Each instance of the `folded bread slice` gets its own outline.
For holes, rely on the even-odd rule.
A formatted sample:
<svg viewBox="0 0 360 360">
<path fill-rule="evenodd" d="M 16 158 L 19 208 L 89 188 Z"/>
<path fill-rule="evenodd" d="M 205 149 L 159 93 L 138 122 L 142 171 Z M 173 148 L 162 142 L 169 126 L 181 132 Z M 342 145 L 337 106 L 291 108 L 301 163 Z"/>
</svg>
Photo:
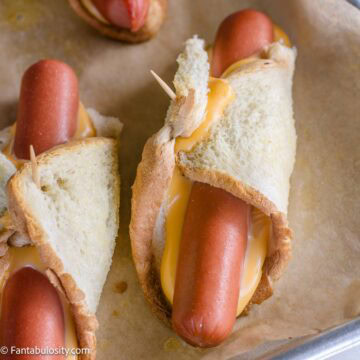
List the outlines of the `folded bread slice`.
<svg viewBox="0 0 360 360">
<path fill-rule="evenodd" d="M 118 167 L 118 152 L 117 141 L 113 139 L 96 137 L 75 141 L 54 148 L 36 157 L 40 186 L 34 182 L 31 162 L 26 163 L 10 180 L 7 187 L 8 199 L 8 207 L 15 230 L 29 237 L 31 243 L 37 248 L 42 260 L 47 267 L 50 280 L 64 292 L 70 304 L 74 318 L 80 347 L 92 350 L 82 358 L 94 359 L 96 342 L 95 335 L 97 324 L 95 314 L 105 280 L 111 264 L 119 223 L 120 181 Z"/>
<path fill-rule="evenodd" d="M 179 168 L 184 176 L 193 181 L 200 181 L 225 190 L 259 209 L 272 219 L 272 233 L 264 266 L 262 278 L 250 303 L 260 303 L 272 294 L 272 283 L 279 278 L 290 257 L 292 233 L 288 225 L 287 212 L 289 189 L 289 180 L 294 166 L 296 146 L 296 136 L 292 106 L 292 82 L 296 52 L 280 43 L 274 43 L 264 50 L 261 58 L 245 63 L 224 78 L 235 92 L 235 98 L 225 109 L 224 113 L 218 120 L 211 124 L 206 137 L 198 142 L 190 151 L 174 153 L 174 145 L 177 136 L 187 137 L 199 126 L 204 115 L 207 99 L 205 90 L 205 96 L 191 96 L 192 107 L 179 93 L 178 89 L 189 94 L 204 93 L 203 88 L 207 89 L 209 66 L 202 40 L 194 38 L 187 41 L 184 53 L 178 57 L 179 68 L 175 78 L 176 99 L 171 104 L 163 127 L 148 140 L 144 148 L 133 187 L 132 208 L 130 231 L 132 250 L 138 276 L 146 297 L 159 317 L 169 323 L 171 316 L 171 308 L 162 293 L 160 282 L 160 267 L 165 241 L 165 219 L 169 205 L 167 191 L 175 166 Z M 203 113 L 197 112 L 194 120 L 192 109 L 204 109 Z M 176 111 L 170 110 L 177 107 L 181 108 Z"/>
</svg>

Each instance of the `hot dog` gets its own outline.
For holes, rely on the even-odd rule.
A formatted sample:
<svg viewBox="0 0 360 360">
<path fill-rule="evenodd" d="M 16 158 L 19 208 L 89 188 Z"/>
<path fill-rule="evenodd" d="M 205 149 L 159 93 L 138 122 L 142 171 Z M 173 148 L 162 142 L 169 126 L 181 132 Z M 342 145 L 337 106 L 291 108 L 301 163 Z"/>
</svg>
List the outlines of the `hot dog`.
<svg viewBox="0 0 360 360">
<path fill-rule="evenodd" d="M 225 19 L 223 21 L 219 27 L 216 36 L 214 44 L 211 65 L 211 72 L 213 77 L 220 77 L 223 72 L 232 64 L 239 60 L 247 58 L 257 53 L 273 41 L 273 24 L 270 18 L 263 13 L 251 9 L 247 9 L 232 14 Z"/>
<path fill-rule="evenodd" d="M 130 234 L 135 265 L 145 296 L 157 314 L 171 326 L 187 342 L 196 346 L 209 347 L 218 345 L 229 335 L 238 316 L 249 310 L 253 303 L 259 304 L 272 295 L 274 282 L 279 279 L 290 257 L 292 233 L 286 218 L 289 192 L 289 179 L 293 169 L 296 150 L 296 135 L 292 110 L 291 89 L 296 51 L 290 48 L 287 37 L 265 14 L 252 10 L 244 10 L 231 15 L 220 25 L 215 42 L 207 54 L 202 40 L 195 37 L 187 41 L 184 52 L 177 59 L 179 66 L 174 79 L 175 94 L 168 110 L 163 128 L 149 139 L 145 145 L 133 188 Z"/>
<path fill-rule="evenodd" d="M 250 207 L 244 202 L 223 190 L 206 184 L 195 182 L 192 188 L 182 233 L 182 238 L 177 269 L 172 317 L 173 329 L 189 343 L 199 346 L 214 346 L 221 342 L 231 331 L 236 318 L 236 313 L 240 284 L 240 276 L 246 248 Z"/>
<path fill-rule="evenodd" d="M 150 4 L 150 0 L 92 0 L 95 6 L 104 17 L 107 20 L 112 24 L 121 28 L 126 28 L 133 32 L 137 31 L 144 25 Z"/>
<path fill-rule="evenodd" d="M 30 159 L 29 149 L 32 144 L 37 155 L 55 146 L 68 141 L 75 134 L 77 123 L 77 118 L 79 105 L 78 84 L 77 78 L 73 70 L 66 64 L 56 60 L 42 60 L 29 67 L 23 76 L 22 81 L 17 116 L 17 122 L 14 146 L 14 152 L 17 157 L 21 159 Z"/>
<path fill-rule="evenodd" d="M 145 41 L 153 37 L 159 30 L 164 20 L 167 6 L 167 0 L 68 0 L 71 6 L 77 14 L 93 27 L 100 31 L 104 35 L 117 40 L 133 43 Z"/>
<path fill-rule="evenodd" d="M 0 344 L 7 347 L 8 353 L 2 356 L 3 359 L 27 359 L 30 355 L 17 355 L 14 350 L 13 354 L 10 348 L 14 347 L 21 349 L 28 347 L 34 349 L 37 347 L 44 350 L 47 348 L 52 349 L 58 349 L 65 346 L 65 327 L 63 309 L 59 296 L 56 290 L 51 284 L 45 275 L 30 267 L 24 267 L 10 276 L 3 290 L 0 323 Z M 64 355 L 52 355 L 37 355 L 31 356 L 31 359 L 38 360 L 66 359 Z"/>
<path fill-rule="evenodd" d="M 215 346 L 224 340 L 231 331 L 235 322 L 239 293 L 240 281 L 248 234 L 248 223 L 250 211 L 250 206 L 240 199 L 224 191 L 205 184 L 195 183 L 192 188 L 182 233 L 182 238 L 177 269 L 172 316 L 173 327 L 178 334 L 192 344 L 199 346 Z M 244 10 L 231 15 L 222 22 L 217 33 L 214 46 L 211 70 L 213 76 L 218 77 L 232 64 L 259 51 L 273 40 L 273 26 L 271 21 L 265 14 L 252 10 Z"/>
</svg>

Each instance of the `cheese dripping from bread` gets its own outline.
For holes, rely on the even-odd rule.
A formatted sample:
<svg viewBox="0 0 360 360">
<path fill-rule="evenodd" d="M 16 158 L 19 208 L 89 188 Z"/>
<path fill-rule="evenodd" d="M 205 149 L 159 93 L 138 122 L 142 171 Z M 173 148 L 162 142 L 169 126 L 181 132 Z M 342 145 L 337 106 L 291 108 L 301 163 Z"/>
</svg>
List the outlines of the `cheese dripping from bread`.
<svg viewBox="0 0 360 360">
<path fill-rule="evenodd" d="M 184 219 L 193 183 L 182 174 L 176 166 L 167 193 L 167 210 L 165 222 L 165 246 L 161 262 L 160 274 L 162 290 L 169 303 L 173 305 L 176 273 L 180 244 Z M 271 236 L 271 219 L 253 206 L 251 212 L 251 218 L 243 272 L 242 272 L 237 311 L 237 317 L 241 314 L 249 303 L 259 284 L 262 274 L 262 269 L 268 250 L 269 237 Z M 175 152 L 181 151 L 185 152 L 189 151 L 200 141 L 206 139 L 207 131 L 212 123 L 216 122 L 222 115 L 227 106 L 231 103 L 235 94 L 225 78 L 244 65 L 260 59 L 263 54 L 258 54 L 248 58 L 237 61 L 226 69 L 220 78 L 210 78 L 206 114 L 200 126 L 188 137 L 176 137 Z M 287 46 L 291 46 L 288 36 L 279 26 L 274 25 L 274 42 L 280 41 Z"/>
</svg>

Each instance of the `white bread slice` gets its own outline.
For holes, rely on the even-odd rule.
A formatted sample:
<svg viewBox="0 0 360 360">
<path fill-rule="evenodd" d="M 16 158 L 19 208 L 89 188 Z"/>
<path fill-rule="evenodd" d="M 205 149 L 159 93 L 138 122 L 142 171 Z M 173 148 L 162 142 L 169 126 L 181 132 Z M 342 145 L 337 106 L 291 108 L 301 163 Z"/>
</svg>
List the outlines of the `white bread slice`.
<svg viewBox="0 0 360 360">
<path fill-rule="evenodd" d="M 170 103 L 165 121 L 171 128 L 171 137 L 184 136 L 190 136 L 195 129 L 200 125 L 205 113 L 207 102 L 209 67 L 207 52 L 204 49 L 204 41 L 195 36 L 186 41 L 184 52 L 178 56 L 177 61 L 179 66 L 174 79 L 174 84 L 176 92 L 176 99 Z"/>
<path fill-rule="evenodd" d="M 33 182 L 31 163 L 26 163 L 8 182 L 8 197 L 9 211 L 16 230 L 29 236 L 33 245 L 37 247 L 42 260 L 46 266 L 56 274 L 71 305 L 75 319 L 80 346 L 92 349 L 92 354 L 83 358 L 95 359 L 95 332 L 97 325 L 95 313 L 106 277 L 110 267 L 119 225 L 119 210 L 120 192 L 117 142 L 113 139 L 95 137 L 71 142 L 54 148 L 38 156 L 37 161 L 40 180 L 40 188 Z"/>
<path fill-rule="evenodd" d="M 275 42 L 267 51 L 267 59 L 261 59 L 238 69 L 227 77 L 229 83 L 236 93 L 236 99 L 226 109 L 223 117 L 210 127 L 208 138 L 196 145 L 190 152 L 179 154 L 179 162 L 181 167 L 208 171 L 225 173 L 232 178 L 254 188 L 272 202 L 278 211 L 287 213 L 289 189 L 289 180 L 295 162 L 296 138 L 292 106 L 292 76 L 294 67 L 295 53 L 292 49 Z M 269 215 L 269 205 L 254 204 L 252 205 L 260 207 L 262 211 Z"/>
<path fill-rule="evenodd" d="M 118 118 L 109 116 L 105 116 L 101 114 L 94 109 L 88 107 L 86 110 L 95 128 L 96 132 L 96 136 L 103 137 L 118 139 L 122 130 L 123 125 Z"/>
<path fill-rule="evenodd" d="M 250 303 L 260 303 L 272 295 L 272 282 L 280 277 L 290 257 L 292 232 L 289 228 L 286 217 L 289 188 L 289 179 L 294 165 L 296 138 L 292 108 L 291 88 L 296 53 L 295 49 L 289 49 L 277 42 L 264 49 L 264 58 L 244 65 L 229 75 L 227 80 L 235 92 L 236 98 L 226 109 L 223 117 L 211 126 L 208 136 L 187 153 L 174 154 L 174 138 L 169 124 L 184 121 L 180 118 L 165 121 L 165 126 L 146 143 L 133 187 L 132 208 L 130 231 L 133 255 L 140 282 L 146 297 L 159 317 L 170 324 L 171 309 L 162 294 L 159 273 L 159 267 L 164 246 L 165 218 L 169 204 L 166 195 L 175 164 L 179 167 L 185 176 L 192 180 L 204 182 L 223 189 L 253 205 L 272 218 L 272 234 L 269 245 L 269 249 L 263 269 L 263 277 Z M 190 66 L 189 71 L 194 72 L 193 77 L 200 77 L 200 71 L 194 66 Z"/>
</svg>

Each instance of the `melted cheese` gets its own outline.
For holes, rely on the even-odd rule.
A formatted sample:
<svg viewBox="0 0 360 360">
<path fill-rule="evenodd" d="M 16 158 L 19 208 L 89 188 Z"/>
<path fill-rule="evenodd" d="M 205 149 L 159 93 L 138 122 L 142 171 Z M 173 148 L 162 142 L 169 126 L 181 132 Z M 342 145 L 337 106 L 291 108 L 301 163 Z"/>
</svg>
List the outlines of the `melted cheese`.
<svg viewBox="0 0 360 360">
<path fill-rule="evenodd" d="M 170 186 L 168 190 L 168 203 L 170 204 L 166 218 L 166 237 L 165 246 L 162 258 L 160 275 L 162 288 L 167 300 L 172 304 L 173 300 L 175 285 L 176 271 L 183 225 L 188 202 L 190 195 L 192 186 L 192 182 L 181 174 L 180 170 L 176 167 L 174 171 Z"/>
<path fill-rule="evenodd" d="M 194 131 L 190 137 L 177 137 L 175 145 L 175 152 L 182 151 L 189 151 L 195 144 L 203 139 L 207 135 L 207 131 L 211 124 L 222 115 L 225 108 L 235 97 L 234 91 L 229 85 L 227 81 L 223 79 L 210 78 L 209 82 L 209 86 L 208 101 L 206 111 L 206 115 L 204 119 L 198 128 Z"/>
<path fill-rule="evenodd" d="M 74 135 L 74 139 L 77 139 L 89 137 L 95 137 L 96 135 L 96 131 L 94 126 L 83 104 L 80 101 L 79 107 L 77 123 L 77 127 L 76 131 Z"/>
<path fill-rule="evenodd" d="M 96 136 L 96 131 L 92 122 L 83 104 L 80 101 L 77 120 L 77 127 L 73 139 L 78 139 L 88 137 L 92 137 Z M 5 156 L 19 169 L 27 160 L 18 159 L 13 152 L 14 139 L 16 130 L 16 122 L 11 127 L 10 132 L 12 137 L 10 142 L 2 151 Z"/>
<path fill-rule="evenodd" d="M 281 41 L 283 41 L 283 44 L 287 46 L 287 47 L 291 47 L 292 45 L 290 40 L 288 36 L 284 31 L 282 28 L 277 25 L 274 24 L 274 42 Z"/>
<path fill-rule="evenodd" d="M 237 312 L 237 316 L 239 316 L 251 299 L 257 288 L 262 276 L 262 268 L 266 257 L 269 237 L 270 237 L 271 222 L 270 218 L 257 209 L 252 206 L 251 213 L 251 228 L 248 235 L 248 240 L 243 270 L 240 285 L 240 291 Z"/>
<path fill-rule="evenodd" d="M 34 246 L 28 246 L 20 248 L 9 247 L 10 261 L 10 266 L 6 273 L 3 276 L 1 280 L 1 286 L 0 291 L 2 291 L 7 279 L 16 271 L 21 268 L 26 266 L 30 266 L 39 271 L 45 274 L 46 266 L 42 262 L 40 258 L 39 254 L 37 250 Z M 65 297 L 62 293 L 58 291 L 59 296 L 61 300 L 63 307 L 66 331 L 65 332 L 65 347 L 69 349 L 74 349 L 78 348 L 77 336 L 76 334 L 75 325 L 69 303 L 68 302 Z M 77 355 L 73 355 L 69 354 L 66 358 L 68 360 L 75 360 L 78 358 Z"/>
</svg>

